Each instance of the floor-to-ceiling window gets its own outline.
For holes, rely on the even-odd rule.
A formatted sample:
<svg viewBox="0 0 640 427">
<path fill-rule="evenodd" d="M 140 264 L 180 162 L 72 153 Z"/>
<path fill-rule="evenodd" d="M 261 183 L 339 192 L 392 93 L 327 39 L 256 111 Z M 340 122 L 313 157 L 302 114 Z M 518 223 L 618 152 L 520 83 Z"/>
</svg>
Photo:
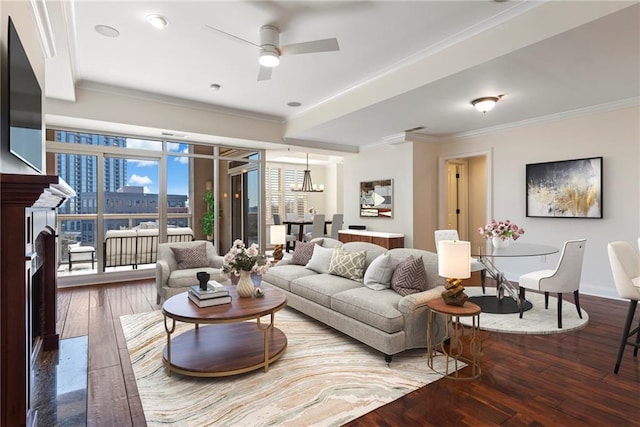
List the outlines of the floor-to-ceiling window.
<svg viewBox="0 0 640 427">
<path fill-rule="evenodd" d="M 105 243 L 108 235 L 153 234 L 157 235 L 154 245 L 167 239 L 167 235 L 190 230 L 196 239 L 214 238 L 214 243 L 224 237 L 222 232 L 216 236 L 204 235 L 203 224 L 207 216 L 216 220 L 216 230 L 228 230 L 228 241 L 231 237 L 230 227 L 217 222 L 233 222 L 233 216 L 224 214 L 231 189 L 230 171 L 234 163 L 242 159 L 246 163 L 241 169 L 243 180 L 242 196 L 247 203 L 240 222 L 244 235 L 252 242 L 260 242 L 261 218 L 256 213 L 260 211 L 261 178 L 260 167 L 261 152 L 254 150 L 241 151 L 204 144 L 155 140 L 62 130 L 48 130 L 47 135 L 47 150 L 48 170 L 53 170 L 76 191 L 77 196 L 59 209 L 59 277 L 136 270 L 155 266 L 155 259 L 146 258 L 143 265 L 133 258 L 107 259 L 114 249 L 108 249 Z M 71 263 L 69 254 L 74 246 L 80 246 L 84 256 L 74 255 Z M 122 247 L 121 252 L 136 250 L 130 242 L 128 247 Z"/>
</svg>

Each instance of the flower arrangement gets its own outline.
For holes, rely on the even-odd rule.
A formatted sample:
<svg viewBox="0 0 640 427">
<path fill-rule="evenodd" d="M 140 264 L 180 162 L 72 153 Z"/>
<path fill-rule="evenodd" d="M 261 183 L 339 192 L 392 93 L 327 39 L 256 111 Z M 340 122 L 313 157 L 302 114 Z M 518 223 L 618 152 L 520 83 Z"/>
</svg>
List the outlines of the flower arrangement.
<svg viewBox="0 0 640 427">
<path fill-rule="evenodd" d="M 490 239 L 494 237 L 499 237 L 502 241 L 511 238 L 516 241 L 521 235 L 525 233 L 525 230 L 509 220 L 501 221 L 497 221 L 494 219 L 483 227 L 478 227 L 478 232 L 486 239 Z"/>
<path fill-rule="evenodd" d="M 236 239 L 228 253 L 224 256 L 223 265 L 223 273 L 234 273 L 237 277 L 241 271 L 253 272 L 261 275 L 267 272 L 271 265 L 271 264 L 265 255 L 259 253 L 257 244 L 253 243 L 247 248 L 244 243 L 240 239 Z"/>
</svg>

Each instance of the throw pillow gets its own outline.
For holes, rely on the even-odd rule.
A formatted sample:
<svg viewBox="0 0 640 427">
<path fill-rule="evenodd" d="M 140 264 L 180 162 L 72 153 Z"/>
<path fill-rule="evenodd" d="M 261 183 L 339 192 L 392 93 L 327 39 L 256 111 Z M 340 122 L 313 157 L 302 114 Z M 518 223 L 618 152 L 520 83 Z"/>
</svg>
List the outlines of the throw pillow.
<svg viewBox="0 0 640 427">
<path fill-rule="evenodd" d="M 333 248 L 325 248 L 319 245 L 315 245 L 313 249 L 313 253 L 310 261 L 306 264 L 306 268 L 319 273 L 329 273 L 329 267 L 334 250 Z"/>
<path fill-rule="evenodd" d="M 206 249 L 206 243 L 187 247 L 170 247 L 176 259 L 178 269 L 183 269 L 203 267 L 208 267 L 209 265 Z"/>
<path fill-rule="evenodd" d="M 421 257 L 415 258 L 412 255 L 399 263 L 395 269 L 391 281 L 391 288 L 401 295 L 405 296 L 411 294 L 420 292 L 427 289 L 427 281 L 425 268 Z"/>
<path fill-rule="evenodd" d="M 391 281 L 394 271 L 392 259 L 388 252 L 374 259 L 369 266 L 364 274 L 364 285 L 373 290 L 380 290 L 389 288 L 391 285 Z"/>
<path fill-rule="evenodd" d="M 323 239 L 318 241 L 308 242 L 296 242 L 295 248 L 291 260 L 291 264 L 300 265 L 305 266 L 310 260 L 312 256 L 314 249 L 315 244 L 320 245 L 323 243 Z"/>
<path fill-rule="evenodd" d="M 348 253 L 340 247 L 335 249 L 330 262 L 329 271 L 330 274 L 336 275 L 353 280 L 362 281 L 363 277 L 366 258 L 366 251 L 361 251 Z"/>
</svg>

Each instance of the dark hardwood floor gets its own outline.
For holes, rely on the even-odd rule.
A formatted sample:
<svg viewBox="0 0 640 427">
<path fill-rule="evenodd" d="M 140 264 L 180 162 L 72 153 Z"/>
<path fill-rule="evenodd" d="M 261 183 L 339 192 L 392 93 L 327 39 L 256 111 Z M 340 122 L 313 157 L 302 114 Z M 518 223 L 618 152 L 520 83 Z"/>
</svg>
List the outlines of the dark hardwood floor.
<svg viewBox="0 0 640 427">
<path fill-rule="evenodd" d="M 435 382 L 352 422 L 349 426 L 468 426 L 495 425 L 518 426 L 640 426 L 640 357 L 634 359 L 631 348 L 627 349 L 618 375 L 612 373 L 628 303 L 583 295 L 580 304 L 590 315 L 589 325 L 581 331 L 549 335 L 519 335 L 483 332 L 482 375 L 479 380 L 458 382 L 446 379 Z M 146 425 L 119 320 L 120 315 L 157 310 L 154 281 L 65 289 L 58 290 L 58 329 L 62 339 L 88 335 L 88 373 L 87 426 L 142 426 Z"/>
</svg>

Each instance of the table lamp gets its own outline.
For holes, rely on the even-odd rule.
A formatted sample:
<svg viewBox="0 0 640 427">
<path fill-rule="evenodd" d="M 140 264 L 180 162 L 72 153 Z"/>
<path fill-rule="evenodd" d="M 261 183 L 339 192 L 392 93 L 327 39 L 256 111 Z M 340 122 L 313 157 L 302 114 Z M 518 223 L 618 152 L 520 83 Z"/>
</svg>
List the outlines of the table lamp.
<svg viewBox="0 0 640 427">
<path fill-rule="evenodd" d="M 471 276 L 471 269 L 470 242 L 455 240 L 440 240 L 438 250 L 438 273 L 441 277 L 445 277 L 447 281 L 444 292 L 441 295 L 447 305 L 463 306 L 468 297 L 464 292 L 464 288 L 461 284 L 461 279 L 465 279 Z"/>
<path fill-rule="evenodd" d="M 275 246 L 273 253 L 273 257 L 276 262 L 280 261 L 283 257 L 283 252 L 282 250 L 283 246 L 286 242 L 286 225 L 270 225 L 270 244 L 274 244 Z"/>
</svg>

